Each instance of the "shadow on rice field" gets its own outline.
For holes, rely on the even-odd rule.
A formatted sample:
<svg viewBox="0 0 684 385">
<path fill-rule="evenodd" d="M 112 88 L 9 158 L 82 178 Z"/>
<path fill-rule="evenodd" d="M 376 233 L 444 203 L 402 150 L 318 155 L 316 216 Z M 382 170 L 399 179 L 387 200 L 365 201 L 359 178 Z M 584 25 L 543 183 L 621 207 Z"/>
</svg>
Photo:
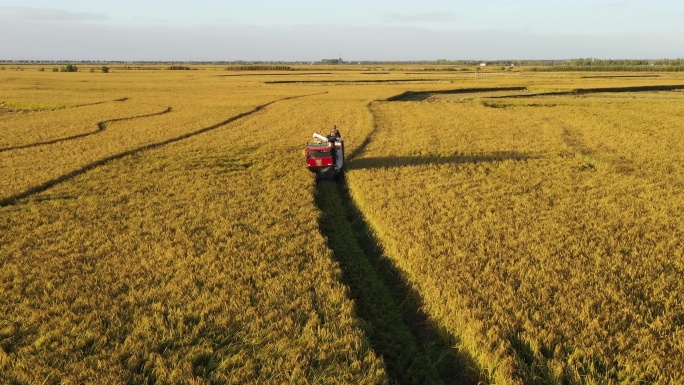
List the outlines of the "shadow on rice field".
<svg viewBox="0 0 684 385">
<path fill-rule="evenodd" d="M 548 90 L 525 87 L 494 87 L 472 88 L 464 88 L 444 90 L 422 91 L 408 91 L 388 98 L 384 101 L 409 102 L 427 101 L 436 96 L 443 95 L 471 95 L 471 97 L 479 96 L 489 98 L 524 98 L 544 96 L 553 96 L 576 95 L 599 93 L 649 92 L 664 91 L 678 91 L 684 89 L 684 85 L 680 84 L 674 84 L 670 85 L 655 85 L 615 87 L 575 88 L 564 90 Z M 488 95 L 485 93 L 502 93 L 497 95 Z"/>
<path fill-rule="evenodd" d="M 383 255 L 383 250 L 351 197 L 343 181 L 317 181 L 316 204 L 323 213 L 319 227 L 342 270 L 344 283 L 348 286 L 364 331 L 377 355 L 383 357 L 391 384 L 477 384 L 480 379 L 473 360 L 457 350 L 459 342 L 445 330 L 433 322 L 421 310 L 422 298 L 408 283 L 402 271 Z"/>
</svg>

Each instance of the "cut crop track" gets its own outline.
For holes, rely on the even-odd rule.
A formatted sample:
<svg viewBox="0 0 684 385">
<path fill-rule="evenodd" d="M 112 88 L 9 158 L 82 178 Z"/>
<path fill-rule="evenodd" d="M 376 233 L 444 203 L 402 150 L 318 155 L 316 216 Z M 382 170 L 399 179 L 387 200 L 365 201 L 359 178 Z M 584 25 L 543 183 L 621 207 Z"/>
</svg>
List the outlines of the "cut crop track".
<svg viewBox="0 0 684 385">
<path fill-rule="evenodd" d="M 477 98 L 487 98 L 491 99 L 504 98 L 526 98 L 548 96 L 556 96 L 579 95 L 597 93 L 651 92 L 660 91 L 676 91 L 684 89 L 684 85 L 679 84 L 677 85 L 662 85 L 619 87 L 587 88 L 579 88 L 562 91 L 540 90 L 527 87 L 500 87 L 478 88 L 467 88 L 448 90 L 424 91 L 407 91 L 401 94 L 385 99 L 389 101 L 412 102 L 419 101 L 429 101 L 434 99 L 443 100 L 449 100 L 448 96 L 460 96 L 459 100 L 467 100 Z"/>
<path fill-rule="evenodd" d="M 527 87 L 491 87 L 487 88 L 466 88 L 450 90 L 426 91 L 422 91 L 418 92 L 414 91 L 409 91 L 387 98 L 386 101 L 424 101 L 429 99 L 436 95 L 455 94 L 463 94 L 482 93 L 495 92 L 518 91 L 526 91 Z"/>
<path fill-rule="evenodd" d="M 215 75 L 218 77 L 243 77 L 250 76 L 254 77 L 271 76 L 312 76 L 327 75 L 331 75 L 331 72 L 305 72 L 303 73 L 249 73 L 229 74 Z"/>
<path fill-rule="evenodd" d="M 84 133 L 51 140 L 4 148 L 0 148 L 0 152 L 4 152 L 8 151 L 54 144 L 67 141 L 86 137 L 97 134 L 105 130 L 109 124 L 116 122 L 151 117 L 165 114 L 172 111 L 172 107 L 166 107 L 163 111 L 154 113 L 121 118 L 112 119 L 99 122 L 96 124 L 97 128 L 96 130 Z"/>
<path fill-rule="evenodd" d="M 382 253 L 382 248 L 374 238 L 343 182 L 324 181 L 317 184 L 316 202 L 323 215 L 320 221 L 321 232 L 327 237 L 328 245 L 342 269 L 344 283 L 350 288 L 350 294 L 356 305 L 357 315 L 363 320 L 362 327 L 377 354 L 383 357 L 391 383 L 402 384 L 477 384 L 477 374 L 472 370 L 474 366 L 467 357 L 459 355 L 453 347 L 458 343 L 420 311 L 422 301 L 418 293 L 413 290 L 405 280 L 402 273 Z"/>
<path fill-rule="evenodd" d="M 384 255 L 382 247 L 351 196 L 344 182 L 317 182 L 316 204 L 323 213 L 319 226 L 343 272 L 342 277 L 356 305 L 357 314 L 363 321 L 363 328 L 376 353 L 383 357 L 391 384 L 478 384 L 478 376 L 472 359 L 454 348 L 458 343 L 455 338 L 436 324 L 421 310 L 422 302 L 420 294 L 411 287 L 402 271 L 394 265 L 392 261 Z M 356 160 L 371 142 L 378 129 L 378 123 L 373 111 L 373 101 L 364 106 L 371 117 L 371 130 L 365 139 L 347 158 L 351 169 L 364 168 L 364 159 Z"/>
<path fill-rule="evenodd" d="M 78 107 L 82 107 L 96 105 L 108 103 L 110 101 L 99 101 L 101 102 L 96 102 L 83 104 L 75 105 L 74 108 Z M 127 97 L 122 97 L 124 98 L 115 99 L 111 101 L 118 102 L 123 102 L 129 100 L 129 98 Z"/>
<path fill-rule="evenodd" d="M 361 144 L 352 152 L 350 154 L 347 158 L 350 160 L 355 158 L 362 153 L 363 153 L 372 140 L 374 135 L 377 130 L 377 123 L 374 115 L 372 109 L 373 101 L 367 103 L 365 107 L 367 112 L 371 118 L 372 129 Z"/>
<path fill-rule="evenodd" d="M 30 188 L 22 192 L 0 200 L 0 207 L 14 205 L 17 201 L 45 191 L 52 187 L 85 173 L 88 171 L 112 161 L 147 150 L 153 149 L 211 131 L 258 112 L 270 105 L 281 101 L 310 96 L 319 95 L 321 94 L 307 94 L 287 97 L 276 100 L 257 106 L 251 110 L 234 116 L 213 125 L 206 127 L 181 135 L 161 141 L 152 143 L 106 157 L 88 164 L 82 167 L 50 180 Z"/>
<path fill-rule="evenodd" d="M 433 84 L 438 83 L 447 83 L 450 81 L 435 79 L 383 79 L 381 80 L 283 80 L 265 81 L 264 84 L 310 84 L 333 85 L 364 85 L 387 84 L 422 84 L 429 83 Z"/>
</svg>

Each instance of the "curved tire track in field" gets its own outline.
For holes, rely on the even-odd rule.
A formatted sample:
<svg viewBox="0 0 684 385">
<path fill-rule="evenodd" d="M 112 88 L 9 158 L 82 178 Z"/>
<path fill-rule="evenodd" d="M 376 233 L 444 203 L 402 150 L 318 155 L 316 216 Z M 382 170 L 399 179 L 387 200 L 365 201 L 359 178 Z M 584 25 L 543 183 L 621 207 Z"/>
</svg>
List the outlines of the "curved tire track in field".
<svg viewBox="0 0 684 385">
<path fill-rule="evenodd" d="M 48 145 L 62 142 L 87 137 L 99 133 L 105 130 L 108 124 L 120 121 L 130 120 L 155 116 L 166 114 L 172 111 L 172 107 L 166 107 L 163 111 L 154 113 L 121 118 L 117 118 L 103 121 L 96 123 L 97 130 L 89 132 L 66 137 L 41 142 L 37 142 L 24 145 L 2 148 L 0 148 L 0 152 L 4 152 L 8 151 Z M 95 104 L 101 104 L 100 102 Z"/>
<path fill-rule="evenodd" d="M 130 120 L 155 116 L 161 115 L 172 112 L 172 107 L 167 106 L 163 111 L 159 112 L 141 115 L 129 117 L 110 119 L 111 120 L 102 121 L 97 123 L 98 130 L 101 131 L 105 130 L 108 124 L 116 122 Z"/>
<path fill-rule="evenodd" d="M 372 126 L 371 130 L 362 143 L 355 150 L 351 152 L 347 158 L 349 160 L 351 160 L 363 153 L 372 140 L 377 130 L 377 120 L 374 115 L 372 111 L 372 105 L 375 101 L 370 101 L 372 102 L 367 103 L 365 107 L 367 112 L 371 117 Z"/>
<path fill-rule="evenodd" d="M 211 131 L 243 118 L 252 115 L 277 102 L 299 98 L 324 94 L 326 92 L 322 93 L 292 96 L 279 99 L 260 105 L 249 111 L 234 116 L 213 125 L 206 127 L 158 142 L 151 143 L 129 150 L 118 153 L 98 160 L 88 164 L 80 168 L 30 188 L 22 192 L 0 200 L 0 207 L 8 206 L 17 204 L 18 200 L 43 192 L 59 184 L 78 176 L 107 163 L 131 155 L 148 150 L 158 148 L 168 144 L 176 142 L 207 132 Z"/>
<path fill-rule="evenodd" d="M 77 105 L 75 105 L 71 108 L 75 108 L 89 106 L 103 104 L 111 102 L 123 102 L 129 100 L 129 98 L 127 97 L 122 97 L 124 98 L 115 99 L 111 101 L 105 101 L 89 103 Z"/>
<path fill-rule="evenodd" d="M 129 100 L 128 96 L 121 98 L 112 100 L 95 102 L 82 104 L 69 106 L 65 105 L 60 105 L 58 109 L 66 109 L 83 107 L 103 104 L 113 102 L 123 102 Z M 24 112 L 32 113 L 42 111 L 40 110 L 33 110 L 27 109 L 29 110 L 21 110 Z M 7 109 L 10 112 L 17 112 L 11 108 Z"/>
</svg>

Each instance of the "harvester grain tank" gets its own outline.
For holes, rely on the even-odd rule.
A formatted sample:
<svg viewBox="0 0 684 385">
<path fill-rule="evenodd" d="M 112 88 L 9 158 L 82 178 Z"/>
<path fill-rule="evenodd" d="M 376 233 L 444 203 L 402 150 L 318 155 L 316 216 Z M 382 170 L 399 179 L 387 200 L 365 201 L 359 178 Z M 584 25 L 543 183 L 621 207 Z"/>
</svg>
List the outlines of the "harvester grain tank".
<svg viewBox="0 0 684 385">
<path fill-rule="evenodd" d="M 306 163 L 309 170 L 315 173 L 317 179 L 338 179 L 343 176 L 345 163 L 344 152 L 344 140 L 340 137 L 336 137 L 331 135 L 325 136 L 317 133 L 313 133 L 313 143 L 307 144 L 305 149 L 306 159 Z"/>
</svg>

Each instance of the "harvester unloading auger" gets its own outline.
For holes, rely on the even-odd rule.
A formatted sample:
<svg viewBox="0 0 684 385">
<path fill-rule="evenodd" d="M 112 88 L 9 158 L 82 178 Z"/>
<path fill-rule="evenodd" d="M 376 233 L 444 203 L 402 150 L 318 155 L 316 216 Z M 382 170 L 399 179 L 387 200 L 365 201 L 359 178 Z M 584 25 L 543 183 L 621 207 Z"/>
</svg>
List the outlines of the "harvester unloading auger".
<svg viewBox="0 0 684 385">
<path fill-rule="evenodd" d="M 317 179 L 338 179 L 342 177 L 344 173 L 344 165 L 345 161 L 344 154 L 344 142 L 342 138 L 331 135 L 325 136 L 317 133 L 313 133 L 313 139 L 314 143 L 307 144 L 305 149 L 307 166 L 309 170 L 315 173 Z"/>
</svg>

